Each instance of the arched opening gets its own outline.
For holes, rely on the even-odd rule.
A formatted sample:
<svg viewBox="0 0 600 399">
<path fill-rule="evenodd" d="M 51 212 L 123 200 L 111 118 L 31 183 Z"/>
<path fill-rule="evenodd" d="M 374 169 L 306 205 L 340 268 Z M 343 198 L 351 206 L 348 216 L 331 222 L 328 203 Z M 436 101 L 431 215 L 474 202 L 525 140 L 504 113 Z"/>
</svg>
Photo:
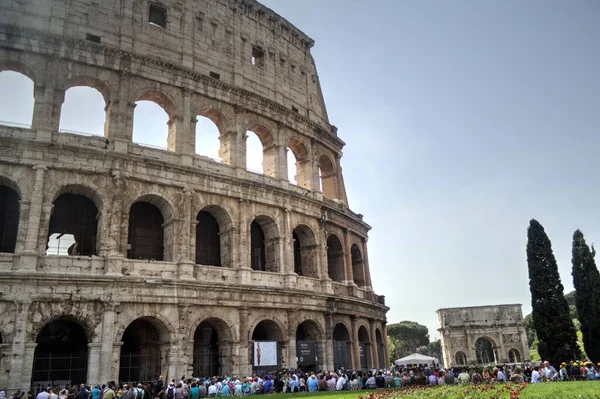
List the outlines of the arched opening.
<svg viewBox="0 0 600 399">
<path fill-rule="evenodd" d="M 475 345 L 475 349 L 477 361 L 478 364 L 490 364 L 495 362 L 494 350 L 492 342 L 488 338 L 481 337 L 476 340 Z"/>
<path fill-rule="evenodd" d="M 312 189 L 311 182 L 312 169 L 308 151 L 305 145 L 298 139 L 293 137 L 288 142 L 287 154 L 288 176 L 290 182 L 306 189 Z"/>
<path fill-rule="evenodd" d="M 358 331 L 358 338 L 359 354 L 360 368 L 363 370 L 372 367 L 371 350 L 371 343 L 368 331 L 364 326 L 361 326 Z"/>
<path fill-rule="evenodd" d="M 84 195 L 71 193 L 64 193 L 57 197 L 53 204 L 54 205 L 49 225 L 48 237 L 46 254 L 49 255 L 89 256 L 96 255 L 98 224 L 98 209 L 93 201 Z"/>
<path fill-rule="evenodd" d="M 210 213 L 206 211 L 200 211 L 197 216 L 196 235 L 196 264 L 216 266 L 221 266 L 221 254 L 220 231 L 219 224 L 216 218 Z"/>
<path fill-rule="evenodd" d="M 298 185 L 297 166 L 297 161 L 296 157 L 289 147 L 286 150 L 287 158 L 287 162 L 288 180 L 291 184 Z"/>
<path fill-rule="evenodd" d="M 2 185 L 0 180 L 0 252 L 7 253 L 14 253 L 16 249 L 20 214 L 20 198 L 18 193 L 14 190 L 6 185 Z"/>
<path fill-rule="evenodd" d="M 381 369 L 386 367 L 386 365 L 384 359 L 385 347 L 381 332 L 379 329 L 376 329 L 376 339 L 377 351 L 378 363 L 377 368 Z"/>
<path fill-rule="evenodd" d="M 513 348 L 514 349 L 510 349 L 508 353 L 509 363 L 519 363 L 521 362 L 521 358 L 520 353 L 518 350 Z"/>
<path fill-rule="evenodd" d="M 88 364 L 88 339 L 84 328 L 78 323 L 67 318 L 58 318 L 46 324 L 37 335 L 33 362 L 32 377 L 32 388 L 38 389 L 43 387 L 59 385 L 75 385 L 86 381 Z"/>
<path fill-rule="evenodd" d="M 323 154 L 319 158 L 319 162 L 320 180 L 321 190 L 324 196 L 330 199 L 334 199 L 338 198 L 337 192 L 337 188 L 336 173 L 333 161 L 327 155 Z"/>
<path fill-rule="evenodd" d="M 296 274 L 307 277 L 318 278 L 317 253 L 317 248 L 315 236 L 311 229 L 305 225 L 299 225 L 293 230 L 294 252 L 294 269 Z"/>
<path fill-rule="evenodd" d="M 257 134 L 251 131 L 246 131 L 246 166 L 247 170 L 255 173 L 264 174 L 264 168 L 263 161 L 264 163 L 263 146 Z"/>
<path fill-rule="evenodd" d="M 195 152 L 197 154 L 209 157 L 217 161 L 221 162 L 219 151 L 220 149 L 220 134 L 218 126 L 208 117 L 198 115 L 196 120 L 195 133 L 196 140 L 195 147 Z"/>
<path fill-rule="evenodd" d="M 7 95 L 0 96 L 0 125 L 4 125 L 18 127 L 27 129 L 31 128 L 34 109 L 34 82 L 28 77 L 21 73 L 9 70 L 0 71 L 0 93 L 11 93 Z"/>
<path fill-rule="evenodd" d="M 167 328 L 162 322 L 155 318 L 149 317 L 143 317 L 135 320 L 127 326 L 122 336 L 122 344 L 120 353 L 119 372 L 119 381 L 124 382 L 152 381 L 158 377 L 163 371 L 166 364 L 166 357 L 169 346 L 169 336 Z"/>
<path fill-rule="evenodd" d="M 141 145 L 165 150 L 169 148 L 168 139 L 175 126 L 165 108 L 154 101 L 142 96 L 135 104 L 133 123 L 133 134 L 132 141 Z"/>
<path fill-rule="evenodd" d="M 344 260 L 344 253 L 341 241 L 335 234 L 331 234 L 327 239 L 327 252 L 328 272 L 329 278 L 335 281 L 340 282 L 345 281 Z"/>
<path fill-rule="evenodd" d="M 296 350 L 297 366 L 304 371 L 317 371 L 319 362 L 318 361 L 320 354 L 323 349 L 321 345 L 322 341 L 322 333 L 317 323 L 311 320 L 307 320 L 298 325 L 296 332 Z"/>
<path fill-rule="evenodd" d="M 344 324 L 338 323 L 334 328 L 332 337 L 333 341 L 334 363 L 334 369 L 338 370 L 342 368 L 347 369 L 352 369 L 351 360 L 350 354 L 351 352 L 350 336 L 348 330 Z"/>
<path fill-rule="evenodd" d="M 170 208 L 164 199 L 153 197 L 147 197 L 138 200 L 131 206 L 129 216 L 128 244 L 127 257 L 130 259 L 144 259 L 160 261 L 171 259 L 172 249 L 173 223 L 169 223 L 170 220 L 165 220 L 165 212 L 170 217 Z"/>
<path fill-rule="evenodd" d="M 461 351 L 458 351 L 455 355 L 455 364 L 458 365 L 466 365 L 467 363 L 467 358 L 465 353 Z"/>
<path fill-rule="evenodd" d="M 251 268 L 258 271 L 279 272 L 279 235 L 277 226 L 274 220 L 266 216 L 257 216 L 251 224 L 250 228 L 251 238 Z"/>
<path fill-rule="evenodd" d="M 194 376 L 203 376 L 207 377 L 223 375 L 229 372 L 228 368 L 231 361 L 232 351 L 232 342 L 227 324 L 221 319 L 211 318 L 199 324 L 195 331 L 194 338 L 193 366 Z"/>
<path fill-rule="evenodd" d="M 86 86 L 74 86 L 65 91 L 65 96 L 61 110 L 59 126 L 59 131 L 62 132 L 88 135 L 105 136 L 106 107 L 106 103 L 104 98 L 100 91 L 92 87 Z"/>
<path fill-rule="evenodd" d="M 351 248 L 351 254 L 353 274 L 354 283 L 359 286 L 362 287 L 366 285 L 364 275 L 365 275 L 363 258 L 360 250 L 357 244 L 353 244 Z"/>
<path fill-rule="evenodd" d="M 253 372 L 259 375 L 263 374 L 270 370 L 278 369 L 281 361 L 281 352 L 280 343 L 283 339 L 283 335 L 281 330 L 277 324 L 271 320 L 263 320 L 255 327 L 252 333 L 252 341 L 253 353 L 252 358 Z"/>
</svg>

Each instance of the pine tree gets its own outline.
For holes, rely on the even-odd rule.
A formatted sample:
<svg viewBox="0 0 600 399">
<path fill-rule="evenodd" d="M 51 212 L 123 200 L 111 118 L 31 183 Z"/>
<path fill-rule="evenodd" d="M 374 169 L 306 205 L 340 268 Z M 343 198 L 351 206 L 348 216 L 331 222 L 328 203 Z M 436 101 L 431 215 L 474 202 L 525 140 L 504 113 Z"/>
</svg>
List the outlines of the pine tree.
<svg viewBox="0 0 600 399">
<path fill-rule="evenodd" d="M 569 316 L 569 307 L 564 295 L 564 289 L 561 282 L 556 261 L 551 247 L 551 243 L 540 223 L 532 218 L 528 229 L 527 258 L 529 273 L 533 320 L 539 342 L 538 351 L 543 360 L 547 360 L 557 367 L 561 362 L 579 359 L 580 352 L 577 342 L 576 331 L 572 321 Z"/>
<path fill-rule="evenodd" d="M 573 283 L 576 290 L 575 296 L 577 312 L 581 326 L 581 330 L 583 337 L 584 348 L 587 355 L 594 363 L 600 362 L 600 274 L 596 266 L 594 258 L 596 251 L 590 249 L 586 243 L 583 235 L 578 229 L 574 234 L 573 239 L 572 260 L 573 270 L 572 268 Z"/>
</svg>

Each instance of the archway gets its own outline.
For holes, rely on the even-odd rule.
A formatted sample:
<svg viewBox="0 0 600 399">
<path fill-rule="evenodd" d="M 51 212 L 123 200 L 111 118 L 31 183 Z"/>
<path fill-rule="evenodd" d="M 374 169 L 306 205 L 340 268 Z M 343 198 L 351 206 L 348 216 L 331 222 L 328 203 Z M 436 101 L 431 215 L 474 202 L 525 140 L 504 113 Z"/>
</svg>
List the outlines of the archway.
<svg viewBox="0 0 600 399">
<path fill-rule="evenodd" d="M 14 126 L 27 129 L 31 128 L 34 110 L 34 82 L 27 75 L 11 70 L 4 70 L 0 72 L 0 92 L 5 93 L 10 93 L 10 95 L 0 96 L 0 125 Z"/>
<path fill-rule="evenodd" d="M 386 367 L 387 365 L 385 364 L 384 355 L 385 347 L 381 332 L 379 329 L 376 329 L 376 341 L 377 353 L 378 363 L 377 368 L 381 369 Z"/>
<path fill-rule="evenodd" d="M 107 133 L 105 128 L 106 124 L 106 113 L 107 105 L 101 92 L 95 88 L 88 86 L 74 86 L 66 90 L 63 105 L 62 103 L 59 125 L 59 131 L 62 132 L 88 135 L 105 136 Z"/>
<path fill-rule="evenodd" d="M 365 280 L 365 276 L 364 263 L 362 255 L 360 250 L 357 244 L 353 244 L 351 248 L 351 254 L 353 274 L 354 283 L 359 286 L 362 287 L 366 285 Z"/>
<path fill-rule="evenodd" d="M 220 228 L 217 220 L 209 211 L 200 211 L 197 216 L 196 235 L 196 264 L 217 266 L 221 266 L 221 251 Z"/>
<path fill-rule="evenodd" d="M 277 226 L 274 220 L 266 216 L 257 216 L 250 225 L 251 243 L 251 266 L 253 270 L 273 272 L 279 272 L 279 235 Z"/>
<path fill-rule="evenodd" d="M 46 254 L 49 255 L 89 256 L 96 255 L 98 224 L 98 209 L 95 203 L 85 195 L 70 193 L 64 193 L 57 197 L 53 204 L 54 206 L 49 225 L 47 248 Z"/>
<path fill-rule="evenodd" d="M 467 358 L 465 353 L 461 351 L 458 351 L 455 355 L 455 364 L 458 365 L 466 365 L 467 363 Z"/>
<path fill-rule="evenodd" d="M 297 166 L 297 159 L 294 153 L 290 150 L 289 146 L 286 150 L 287 164 L 288 180 L 291 184 L 298 185 Z"/>
<path fill-rule="evenodd" d="M 341 282 L 345 280 L 344 260 L 344 254 L 343 247 L 341 241 L 335 234 L 331 234 L 327 239 L 327 254 L 328 274 L 331 279 L 338 282 Z"/>
<path fill-rule="evenodd" d="M 276 170 L 277 148 L 274 144 L 273 136 L 268 128 L 262 125 L 254 123 L 248 127 L 246 134 L 246 157 L 247 169 L 256 173 L 260 173 L 272 177 L 276 177 Z"/>
<path fill-rule="evenodd" d="M 214 160 L 221 162 L 221 159 L 219 154 L 220 146 L 220 133 L 217 124 L 209 117 L 198 115 L 196 118 L 195 135 L 196 139 L 195 146 L 195 153 L 201 155 L 209 157 Z"/>
<path fill-rule="evenodd" d="M 120 354 L 119 371 L 119 381 L 126 382 L 149 381 L 153 380 L 162 373 L 166 362 L 166 356 L 168 351 L 169 337 L 168 331 L 166 327 L 160 320 L 150 317 L 143 317 L 135 320 L 127 326 L 123 334 Z"/>
<path fill-rule="evenodd" d="M 335 199 L 338 197 L 337 192 L 337 178 L 334 164 L 330 157 L 324 154 L 319 157 L 319 164 L 320 178 L 321 190 L 324 196 L 330 199 Z"/>
<path fill-rule="evenodd" d="M 173 220 L 172 209 L 169 203 L 164 199 L 155 195 L 146 195 L 139 198 L 130 206 L 128 238 L 128 246 L 127 257 L 131 259 L 144 259 L 160 261 L 164 260 L 168 261 L 172 260 L 173 244 L 174 223 L 169 223 Z"/>
<path fill-rule="evenodd" d="M 520 352 L 516 349 L 513 348 L 509 350 L 508 355 L 509 363 L 520 363 L 521 361 L 521 359 Z"/>
<path fill-rule="evenodd" d="M 264 174 L 264 159 L 263 146 L 257 134 L 251 131 L 246 131 L 246 166 L 247 170 L 255 173 Z"/>
<path fill-rule="evenodd" d="M 318 278 L 317 253 L 317 248 L 315 235 L 309 227 L 305 225 L 299 225 L 294 229 L 292 234 L 294 253 L 294 270 L 297 275 L 307 277 Z"/>
<path fill-rule="evenodd" d="M 135 143 L 156 148 L 174 150 L 174 143 L 169 143 L 171 137 L 175 138 L 176 130 L 176 125 L 174 121 L 175 113 L 175 107 L 169 97 L 160 91 L 148 90 L 137 98 L 135 104 L 133 120 L 133 130 L 132 141 Z"/>
<path fill-rule="evenodd" d="M 312 189 L 311 185 L 312 173 L 312 163 L 309 159 L 309 154 L 305 145 L 299 139 L 292 137 L 288 142 L 287 154 L 288 176 L 289 181 L 297 185 L 306 189 Z"/>
<path fill-rule="evenodd" d="M 371 357 L 371 341 L 367 330 L 365 326 L 361 326 L 358 331 L 359 360 L 360 367 L 363 371 L 371 367 L 373 363 Z"/>
<path fill-rule="evenodd" d="M 36 346 L 34 354 L 31 385 L 35 389 L 58 385 L 75 385 L 86 381 L 88 364 L 88 337 L 83 327 L 78 323 L 68 318 L 61 317 L 46 324 L 36 337 Z"/>
<path fill-rule="evenodd" d="M 2 185 L 0 180 L 0 252 L 9 253 L 13 253 L 15 252 L 18 233 L 20 213 L 19 194 L 11 188 L 5 185 Z"/>
<path fill-rule="evenodd" d="M 494 350 L 494 346 L 490 340 L 484 337 L 481 337 L 476 340 L 475 345 L 475 349 L 477 361 L 478 364 L 490 364 L 495 362 Z"/>
<path fill-rule="evenodd" d="M 223 375 L 228 373 L 230 368 L 232 352 L 232 341 L 227 324 L 223 320 L 215 318 L 211 318 L 204 321 L 197 326 L 194 336 L 193 363 L 194 376 L 203 376 L 207 377 Z"/>
<path fill-rule="evenodd" d="M 342 368 L 347 369 L 352 369 L 351 358 L 350 354 L 351 352 L 350 335 L 345 325 L 341 323 L 335 325 L 332 336 L 334 357 L 334 369 L 338 370 Z"/>
<path fill-rule="evenodd" d="M 296 357 L 298 360 L 297 365 L 304 371 L 317 371 L 318 365 L 319 364 L 318 360 L 324 348 L 321 347 L 322 339 L 322 333 L 317 323 L 311 320 L 307 320 L 298 325 L 296 332 Z"/>
<path fill-rule="evenodd" d="M 253 372 L 260 375 L 278 368 L 281 363 L 281 343 L 283 339 L 283 334 L 277 323 L 271 320 L 263 320 L 257 324 L 252 333 L 253 357 L 252 355 Z"/>
</svg>

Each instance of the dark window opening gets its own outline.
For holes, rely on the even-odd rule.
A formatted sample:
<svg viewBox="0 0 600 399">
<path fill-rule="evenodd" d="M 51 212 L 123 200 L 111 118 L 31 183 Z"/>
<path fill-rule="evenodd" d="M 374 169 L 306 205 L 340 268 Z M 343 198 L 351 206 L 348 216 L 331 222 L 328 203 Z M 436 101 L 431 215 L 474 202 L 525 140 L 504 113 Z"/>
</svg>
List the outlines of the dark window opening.
<svg viewBox="0 0 600 399">
<path fill-rule="evenodd" d="M 298 108 L 297 108 L 294 106 L 290 107 L 292 108 L 292 111 L 298 113 L 299 112 Z"/>
<path fill-rule="evenodd" d="M 101 43 L 101 37 L 96 35 L 93 35 L 88 33 L 87 35 L 86 33 L 86 40 L 89 41 L 96 43 Z"/>
<path fill-rule="evenodd" d="M 194 375 L 211 376 L 221 375 L 221 362 L 219 334 L 217 329 L 209 322 L 205 321 L 200 324 L 197 328 L 194 335 L 194 344 L 193 363 Z"/>
<path fill-rule="evenodd" d="M 351 253 L 353 274 L 354 282 L 359 286 L 365 286 L 364 269 L 364 262 L 360 250 L 356 244 L 353 244 L 351 248 Z"/>
<path fill-rule="evenodd" d="M 154 4 L 149 4 L 149 15 L 148 19 L 150 24 L 161 27 L 165 28 L 167 20 L 167 8 Z"/>
<path fill-rule="evenodd" d="M 86 333 L 80 325 L 70 320 L 61 318 L 45 325 L 37 336 L 32 371 L 32 388 L 37 389 L 55 385 L 75 385 L 87 380 L 87 366 L 88 342 Z"/>
<path fill-rule="evenodd" d="M 98 210 L 94 202 L 85 196 L 78 194 L 67 193 L 59 196 L 54 202 L 54 207 L 50 221 L 46 254 L 52 255 L 87 256 L 96 255 L 97 227 L 97 220 Z"/>
<path fill-rule="evenodd" d="M 263 67 L 264 65 L 264 53 L 263 49 L 257 46 L 253 46 L 252 50 L 252 54 L 251 61 L 252 65 L 255 65 L 259 67 Z"/>
<path fill-rule="evenodd" d="M 122 337 L 123 344 L 121 348 L 119 368 L 119 381 L 125 382 L 150 381 L 156 378 L 161 372 L 160 339 L 158 329 L 147 320 L 141 319 L 137 319 L 130 324 L 126 329 Z"/>
<path fill-rule="evenodd" d="M 221 266 L 220 238 L 219 231 L 219 226 L 217 220 L 208 212 L 202 211 L 197 214 L 196 237 L 196 263 L 204 265 Z"/>
<path fill-rule="evenodd" d="M 350 347 L 350 336 L 346 327 L 342 324 L 337 324 L 334 329 L 332 336 L 333 341 L 334 363 L 334 368 L 337 370 L 342 368 L 349 369 L 351 368 Z"/>
<path fill-rule="evenodd" d="M 0 252 L 13 253 L 15 252 L 18 232 L 18 227 L 20 214 L 19 199 L 18 193 L 6 186 L 0 186 Z"/>
<path fill-rule="evenodd" d="M 127 257 L 131 259 L 152 259 L 158 261 L 162 261 L 164 256 L 164 231 L 163 226 L 164 220 L 162 214 L 156 206 L 146 202 L 137 202 L 131 206 L 129 219 L 128 246 L 128 252 Z"/>
<path fill-rule="evenodd" d="M 344 257 L 343 248 L 341 242 L 338 237 L 334 235 L 330 235 L 327 240 L 327 254 L 328 274 L 331 279 L 335 281 L 341 282 L 345 279 L 344 262 Z"/>
<path fill-rule="evenodd" d="M 220 74 L 212 71 L 210 71 L 210 77 L 214 78 L 215 79 L 220 79 Z"/>
<path fill-rule="evenodd" d="M 296 232 L 293 232 L 293 236 L 294 258 L 294 272 L 300 276 L 302 276 L 303 275 L 302 270 L 302 265 L 301 246 L 299 238 Z"/>
<path fill-rule="evenodd" d="M 259 224 L 254 220 L 251 225 L 251 269 L 259 271 L 266 271 L 265 238 L 263 230 Z"/>
</svg>

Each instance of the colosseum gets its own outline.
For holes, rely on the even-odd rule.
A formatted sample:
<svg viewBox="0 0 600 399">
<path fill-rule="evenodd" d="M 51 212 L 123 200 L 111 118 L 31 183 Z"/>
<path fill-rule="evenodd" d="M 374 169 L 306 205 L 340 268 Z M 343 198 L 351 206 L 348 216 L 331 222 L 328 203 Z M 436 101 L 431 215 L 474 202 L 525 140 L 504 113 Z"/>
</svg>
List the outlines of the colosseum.
<svg viewBox="0 0 600 399">
<path fill-rule="evenodd" d="M 25 75 L 31 82 L 34 103 L 30 125 L 0 125 L 0 389 L 28 389 L 52 384 L 101 383 L 108 381 L 146 381 L 165 376 L 247 375 L 289 366 L 307 370 L 384 367 L 387 363 L 385 300 L 372 289 L 367 248 L 369 225 L 348 207 L 340 160 L 344 144 L 329 121 L 311 51 L 313 40 L 273 11 L 253 0 L 11 0 L 0 3 L 0 70 Z M 59 129 L 61 113 L 67 92 L 81 85 L 99 91 L 105 103 L 104 135 L 81 135 Z M 169 118 L 164 150 L 140 144 L 133 140 L 134 111 L 138 101 L 153 101 L 165 110 Z M 220 161 L 195 153 L 197 118 L 207 118 L 218 127 Z M 246 142 L 249 132 L 257 135 L 262 145 L 263 174 L 247 170 Z M 288 181 L 288 155 L 295 156 L 296 182 Z M 62 240 L 70 243 L 67 249 L 54 246 Z"/>
</svg>

